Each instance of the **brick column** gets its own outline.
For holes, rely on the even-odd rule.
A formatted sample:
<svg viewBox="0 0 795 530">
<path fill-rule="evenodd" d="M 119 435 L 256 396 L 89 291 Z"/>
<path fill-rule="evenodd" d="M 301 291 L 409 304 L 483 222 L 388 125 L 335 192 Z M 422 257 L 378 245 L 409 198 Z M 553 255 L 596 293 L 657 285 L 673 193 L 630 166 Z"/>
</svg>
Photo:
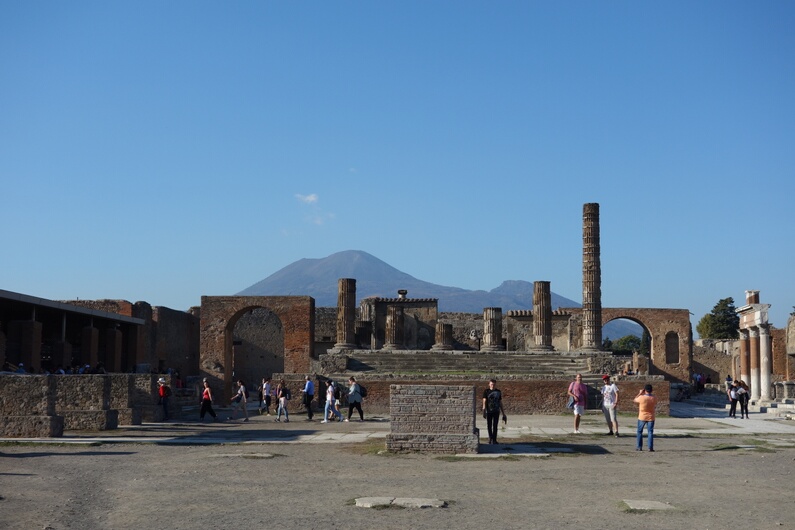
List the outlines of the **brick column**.
<svg viewBox="0 0 795 530">
<path fill-rule="evenodd" d="M 747 329 L 740 329 L 739 332 L 740 336 L 739 347 L 740 369 L 740 379 L 747 383 L 750 383 L 750 368 L 749 345 L 749 333 Z"/>
<path fill-rule="evenodd" d="M 483 320 L 484 322 L 484 330 L 483 343 L 481 347 L 481 351 L 502 351 L 505 349 L 502 343 L 502 315 L 501 308 L 497 307 L 484 308 Z"/>
<path fill-rule="evenodd" d="M 337 342 L 334 346 L 335 349 L 353 349 L 357 347 L 355 340 L 355 334 L 356 312 L 355 306 L 356 300 L 356 279 L 342 278 L 338 280 L 337 326 Z"/>
<path fill-rule="evenodd" d="M 435 344 L 432 346 L 432 350 L 453 350 L 453 325 L 440 322 L 437 321 L 435 333 Z"/>
<path fill-rule="evenodd" d="M 382 349 L 389 350 L 397 350 L 404 349 L 404 311 L 403 307 L 396 305 L 390 305 L 387 307 L 386 326 L 386 334 L 385 343 Z"/>
<path fill-rule="evenodd" d="M 83 327 L 81 338 L 81 357 L 80 361 L 81 365 L 89 364 L 94 367 L 98 361 L 99 330 L 96 328 L 91 326 Z"/>
<path fill-rule="evenodd" d="M 552 321 L 551 298 L 550 281 L 534 281 L 533 308 L 533 322 L 534 348 L 540 350 L 552 350 Z"/>
<path fill-rule="evenodd" d="M 760 399 L 764 401 L 772 401 L 772 396 L 771 392 L 772 386 L 772 356 L 770 336 L 768 325 L 759 325 L 759 353 L 760 363 L 759 368 L 760 380 L 759 389 Z"/>
<path fill-rule="evenodd" d="M 751 388 L 751 400 L 756 401 L 760 400 L 760 352 L 759 333 L 758 328 L 753 327 L 749 329 L 750 341 L 750 381 L 747 381 Z"/>
</svg>

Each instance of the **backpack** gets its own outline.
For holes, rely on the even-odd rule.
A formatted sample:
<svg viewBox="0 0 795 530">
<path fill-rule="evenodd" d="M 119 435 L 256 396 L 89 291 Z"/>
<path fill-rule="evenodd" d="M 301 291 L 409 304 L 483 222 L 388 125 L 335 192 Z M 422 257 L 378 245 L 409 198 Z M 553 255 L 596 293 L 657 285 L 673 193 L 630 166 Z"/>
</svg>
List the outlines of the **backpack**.
<svg viewBox="0 0 795 530">
<path fill-rule="evenodd" d="M 498 413 L 500 409 L 501 395 L 501 391 L 496 389 L 495 389 L 489 393 L 487 397 L 487 411 L 490 413 Z"/>
<path fill-rule="evenodd" d="M 166 397 L 170 397 L 172 395 L 172 391 L 170 387 L 170 386 L 165 385 L 164 388 L 164 394 Z"/>
<path fill-rule="evenodd" d="M 340 400 L 342 396 L 341 395 L 341 391 L 339 385 L 335 385 L 334 388 L 334 399 L 336 400 Z"/>
<path fill-rule="evenodd" d="M 365 387 L 360 384 L 358 384 L 359 388 L 359 393 L 362 398 L 366 397 L 367 395 L 367 391 L 366 387 Z"/>
<path fill-rule="evenodd" d="M 247 401 L 250 397 L 250 394 L 247 387 L 243 387 L 245 388 L 245 397 Z"/>
<path fill-rule="evenodd" d="M 284 387 L 283 390 L 284 396 L 286 400 L 290 400 L 291 398 L 291 393 L 289 389 L 290 388 Z"/>
</svg>

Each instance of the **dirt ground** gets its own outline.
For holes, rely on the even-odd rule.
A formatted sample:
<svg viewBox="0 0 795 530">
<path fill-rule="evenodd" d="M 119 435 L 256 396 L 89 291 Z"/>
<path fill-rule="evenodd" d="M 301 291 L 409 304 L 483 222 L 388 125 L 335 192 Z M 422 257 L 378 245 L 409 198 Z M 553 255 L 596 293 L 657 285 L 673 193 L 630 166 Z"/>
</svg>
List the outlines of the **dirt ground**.
<svg viewBox="0 0 795 530">
<path fill-rule="evenodd" d="M 455 458 L 416 454 L 404 455 L 378 454 L 384 446 L 383 438 L 360 443 L 289 443 L 276 441 L 257 443 L 258 434 L 287 427 L 254 417 L 248 424 L 220 424 L 228 443 L 199 444 L 167 445 L 148 443 L 103 443 L 91 446 L 0 444 L 0 529 L 267 528 L 276 525 L 281 529 L 342 528 L 346 529 L 607 528 L 726 529 L 795 528 L 795 435 L 769 434 L 756 436 L 703 434 L 656 435 L 656 453 L 636 452 L 630 431 L 618 439 L 595 434 L 547 436 L 528 435 L 510 442 L 528 442 L 547 449 L 571 448 L 573 453 L 555 453 L 547 457 Z M 446 500 L 447 508 L 402 508 L 370 509 L 353 506 L 353 499 L 366 496 L 421 497 Z M 328 425 L 292 421 L 289 428 L 304 431 L 350 429 L 388 430 L 388 422 Z M 628 499 L 664 502 L 675 509 L 664 511 L 631 511 L 622 501 Z M 209 426 L 185 424 L 172 427 L 187 432 Z"/>
</svg>

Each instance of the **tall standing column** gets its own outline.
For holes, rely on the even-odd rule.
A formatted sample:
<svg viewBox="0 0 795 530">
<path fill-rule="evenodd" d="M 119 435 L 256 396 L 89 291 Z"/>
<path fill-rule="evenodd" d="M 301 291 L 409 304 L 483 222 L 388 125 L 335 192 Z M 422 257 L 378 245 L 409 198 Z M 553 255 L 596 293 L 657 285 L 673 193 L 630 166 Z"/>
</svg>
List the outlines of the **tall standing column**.
<svg viewBox="0 0 795 530">
<path fill-rule="evenodd" d="M 749 332 L 745 329 L 739 329 L 740 338 L 739 345 L 740 369 L 740 379 L 747 383 L 750 381 L 749 346 Z"/>
<path fill-rule="evenodd" d="M 759 387 L 760 399 L 764 401 L 772 401 L 772 395 L 771 391 L 772 387 L 772 355 L 769 330 L 768 325 L 759 325 L 759 346 L 760 368 L 759 366 L 760 382 Z"/>
<path fill-rule="evenodd" d="M 348 278 L 339 278 L 338 284 L 337 325 L 337 342 L 334 346 L 335 349 L 352 349 L 356 348 L 355 337 L 356 311 L 355 307 L 356 299 L 356 280 Z"/>
<path fill-rule="evenodd" d="M 535 343 L 535 348 L 541 350 L 552 350 L 552 318 L 550 281 L 534 281 L 533 308 L 533 331 Z"/>
<path fill-rule="evenodd" d="M 484 308 L 483 320 L 484 322 L 484 329 L 483 344 L 480 349 L 483 351 L 502 351 L 505 349 L 502 343 L 502 315 L 501 308 L 497 307 Z"/>
<path fill-rule="evenodd" d="M 759 335 L 758 328 L 754 327 L 749 328 L 750 341 L 750 379 L 749 383 L 751 387 L 751 400 L 758 401 L 760 398 L 760 360 Z"/>
<path fill-rule="evenodd" d="M 582 344 L 585 351 L 601 351 L 602 343 L 601 286 L 600 243 L 599 203 L 586 203 L 583 208 L 583 338 Z"/>
<path fill-rule="evenodd" d="M 386 324 L 385 328 L 386 338 L 385 343 L 382 349 L 387 350 L 398 350 L 404 348 L 404 308 L 398 305 L 390 305 L 387 307 Z"/>
<path fill-rule="evenodd" d="M 435 343 L 432 347 L 432 350 L 452 350 L 453 348 L 452 341 L 453 343 L 453 325 L 440 322 L 437 321 L 435 333 Z"/>
</svg>

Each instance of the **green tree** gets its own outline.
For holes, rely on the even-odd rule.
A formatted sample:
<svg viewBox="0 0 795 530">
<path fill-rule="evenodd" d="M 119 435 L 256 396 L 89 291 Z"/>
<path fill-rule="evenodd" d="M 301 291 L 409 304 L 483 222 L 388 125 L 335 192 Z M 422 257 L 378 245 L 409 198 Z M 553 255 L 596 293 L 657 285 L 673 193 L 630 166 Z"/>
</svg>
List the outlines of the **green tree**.
<svg viewBox="0 0 795 530">
<path fill-rule="evenodd" d="M 715 305 L 710 313 L 704 315 L 697 325 L 696 330 L 701 338 L 710 339 L 734 339 L 738 337 L 739 323 L 739 317 L 736 312 L 733 298 L 729 297 L 721 300 Z"/>
<path fill-rule="evenodd" d="M 651 338 L 648 330 L 644 327 L 642 336 L 641 341 L 641 346 L 638 353 L 645 355 L 650 355 Z"/>
<path fill-rule="evenodd" d="M 641 338 L 634 335 L 627 335 L 613 342 L 613 353 L 630 354 L 636 350 L 640 350 L 642 343 Z"/>
</svg>

